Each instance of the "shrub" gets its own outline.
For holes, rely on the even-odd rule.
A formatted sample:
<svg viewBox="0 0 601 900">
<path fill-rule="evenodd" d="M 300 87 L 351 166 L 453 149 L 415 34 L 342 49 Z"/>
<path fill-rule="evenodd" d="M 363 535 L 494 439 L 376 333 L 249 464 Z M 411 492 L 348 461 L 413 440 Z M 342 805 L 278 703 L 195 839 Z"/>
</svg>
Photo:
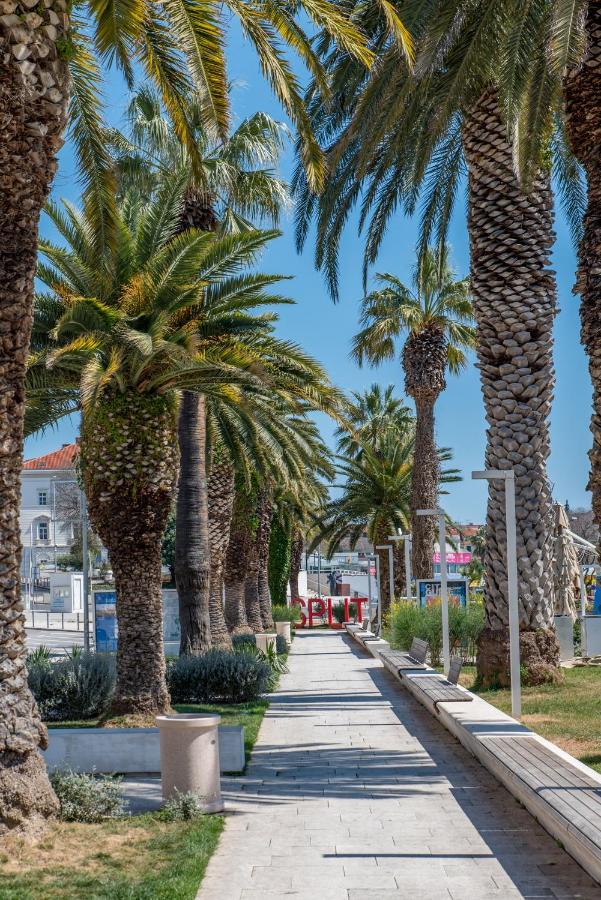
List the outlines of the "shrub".
<svg viewBox="0 0 601 900">
<path fill-rule="evenodd" d="M 175 796 L 165 802 L 160 811 L 160 818 L 164 821 L 188 821 L 196 819 L 204 815 L 200 798 L 192 792 L 183 793 L 177 790 Z"/>
<path fill-rule="evenodd" d="M 343 603 L 341 603 L 332 606 L 332 614 L 335 621 L 342 625 L 345 621 L 345 609 Z"/>
<path fill-rule="evenodd" d="M 277 604 L 272 607 L 272 615 L 274 622 L 287 622 L 296 623 L 300 621 L 301 615 L 301 611 L 299 605 L 295 604 L 289 606 Z"/>
<path fill-rule="evenodd" d="M 168 683 L 171 694 L 171 698 L 174 703 L 207 703 L 211 702 L 240 703 L 254 699 L 268 690 L 272 672 L 269 664 L 266 660 L 258 658 L 257 651 L 250 649 L 236 652 L 213 649 L 199 656 L 182 656 L 168 669 Z"/>
<path fill-rule="evenodd" d="M 254 634 L 241 634 L 237 635 L 232 635 L 232 645 L 234 650 L 241 649 L 248 646 L 256 647 L 256 638 Z"/>
<path fill-rule="evenodd" d="M 410 648 L 413 638 L 417 637 L 428 641 L 432 665 L 439 665 L 442 651 L 442 620 L 440 604 L 420 608 L 410 601 L 393 604 L 390 617 L 390 630 L 393 646 L 406 650 Z M 464 658 L 475 658 L 477 640 L 484 625 L 484 610 L 482 604 L 470 604 L 466 607 L 460 607 L 450 603 L 449 608 L 449 630 L 451 650 L 459 650 Z"/>
<path fill-rule="evenodd" d="M 85 719 L 96 718 L 104 712 L 114 692 L 116 674 L 114 658 L 106 655 L 79 652 L 55 662 L 40 655 L 31 654 L 28 658 L 28 682 L 39 708 L 43 719 L 49 721 L 64 721 L 70 719 Z"/>
<path fill-rule="evenodd" d="M 288 653 L 288 645 L 284 635 L 276 634 L 276 650 L 278 655 L 283 655 Z"/>
<path fill-rule="evenodd" d="M 69 769 L 57 770 L 50 774 L 50 781 L 60 803 L 60 817 L 67 822 L 97 823 L 107 818 L 123 815 L 123 801 L 121 785 L 117 779 L 106 776 L 101 777 L 75 772 Z"/>
</svg>

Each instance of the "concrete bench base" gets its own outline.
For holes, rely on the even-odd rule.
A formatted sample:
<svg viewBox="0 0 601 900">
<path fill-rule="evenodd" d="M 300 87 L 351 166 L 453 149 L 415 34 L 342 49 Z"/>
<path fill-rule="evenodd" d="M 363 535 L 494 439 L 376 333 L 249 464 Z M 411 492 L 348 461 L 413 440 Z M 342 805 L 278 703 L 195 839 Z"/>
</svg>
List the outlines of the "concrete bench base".
<svg viewBox="0 0 601 900">
<path fill-rule="evenodd" d="M 158 728 L 76 728 L 55 729 L 49 728 L 49 747 L 43 754 L 49 769 L 68 767 L 80 772 L 160 774 L 160 748 Z M 243 771 L 245 764 L 244 737 L 244 726 L 229 726 L 219 725 L 220 771 L 236 773 Z"/>
<path fill-rule="evenodd" d="M 460 693 L 452 700 L 439 699 L 438 692 L 427 688 L 442 678 L 431 669 L 423 671 L 392 672 L 399 684 L 412 693 L 460 742 L 475 757 L 527 808 L 536 819 L 580 864 L 596 881 L 601 882 L 601 776 L 593 770 L 476 695 L 460 687 L 454 688 Z"/>
</svg>

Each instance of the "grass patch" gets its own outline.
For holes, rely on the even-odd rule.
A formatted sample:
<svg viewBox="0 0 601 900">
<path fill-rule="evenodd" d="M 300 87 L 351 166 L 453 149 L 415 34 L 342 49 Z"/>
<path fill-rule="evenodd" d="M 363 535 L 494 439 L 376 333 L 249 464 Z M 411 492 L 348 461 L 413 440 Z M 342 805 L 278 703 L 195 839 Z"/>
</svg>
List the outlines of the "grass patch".
<svg viewBox="0 0 601 900">
<path fill-rule="evenodd" d="M 164 822 L 157 813 L 116 819 L 93 825 L 57 822 L 50 825 L 40 838 L 33 840 L 10 835 L 3 840 L 0 858 L 0 897 L 4 900 L 43 900 L 47 898 L 105 900 L 186 900 L 195 898 L 208 861 L 216 846 L 223 827 L 223 816 L 208 816 L 188 822 Z"/>
<path fill-rule="evenodd" d="M 597 771 L 601 773 L 601 733 L 599 727 L 601 715 L 601 668 L 592 667 L 586 668 L 562 669 L 563 683 L 522 688 L 522 720 L 525 725 Z M 511 695 L 508 689 L 476 691 L 482 698 L 511 716 Z M 464 667 L 460 679 L 461 684 L 473 691 L 475 667 Z"/>
</svg>

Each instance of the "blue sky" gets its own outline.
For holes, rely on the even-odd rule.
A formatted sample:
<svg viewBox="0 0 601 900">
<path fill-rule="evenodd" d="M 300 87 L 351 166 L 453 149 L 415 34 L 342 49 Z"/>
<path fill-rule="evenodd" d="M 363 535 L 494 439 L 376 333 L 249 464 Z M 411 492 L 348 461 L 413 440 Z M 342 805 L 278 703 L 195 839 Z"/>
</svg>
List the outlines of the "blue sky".
<svg viewBox="0 0 601 900">
<path fill-rule="evenodd" d="M 373 382 L 394 383 L 402 395 L 402 373 L 398 359 L 374 369 L 359 369 L 349 355 L 351 340 L 357 328 L 358 306 L 361 295 L 361 241 L 351 223 L 343 240 L 340 253 L 341 301 L 335 306 L 328 297 L 322 278 L 313 267 L 313 246 L 310 238 L 302 257 L 297 254 L 294 244 L 293 213 L 289 213 L 282 223 L 283 236 L 272 245 L 262 261 L 262 270 L 295 276 L 285 287 L 297 305 L 281 309 L 280 335 L 295 340 L 326 366 L 334 383 L 346 390 L 363 390 Z M 578 299 L 571 292 L 576 261 L 566 224 L 558 215 L 553 263 L 558 276 L 559 312 L 555 327 L 555 361 L 557 382 L 551 424 L 552 450 L 549 468 L 555 498 L 577 506 L 590 506 L 590 497 L 585 488 L 588 475 L 589 424 L 591 392 L 584 352 L 579 341 Z M 471 358 L 468 369 L 458 378 L 448 378 L 448 387 L 437 404 L 437 436 L 439 445 L 453 447 L 456 465 L 463 471 L 464 481 L 450 487 L 443 504 L 456 521 L 484 521 L 487 492 L 482 482 L 471 482 L 470 471 L 484 467 L 485 425 L 478 373 Z M 237 83 L 232 100 L 235 121 L 261 109 L 279 120 L 285 117 L 259 72 L 252 50 L 237 33 L 231 34 L 229 51 L 230 77 Z M 400 215 L 393 220 L 383 245 L 375 271 L 391 271 L 408 282 L 413 264 L 416 235 L 416 223 Z M 459 275 L 467 274 L 470 265 L 464 201 L 460 198 L 450 232 L 453 261 Z M 73 439 L 79 430 L 76 419 L 63 422 L 58 429 L 26 442 L 26 457 L 37 456 Z M 61 154 L 61 164 L 54 185 L 54 196 L 77 200 L 77 185 L 71 149 L 67 143 Z M 120 78 L 112 73 L 107 82 L 107 116 L 112 123 L 120 123 L 128 97 Z M 281 172 L 286 179 L 291 175 L 293 155 L 290 147 L 282 159 Z M 324 418 L 319 417 L 324 437 L 330 442 L 335 427 Z"/>
</svg>

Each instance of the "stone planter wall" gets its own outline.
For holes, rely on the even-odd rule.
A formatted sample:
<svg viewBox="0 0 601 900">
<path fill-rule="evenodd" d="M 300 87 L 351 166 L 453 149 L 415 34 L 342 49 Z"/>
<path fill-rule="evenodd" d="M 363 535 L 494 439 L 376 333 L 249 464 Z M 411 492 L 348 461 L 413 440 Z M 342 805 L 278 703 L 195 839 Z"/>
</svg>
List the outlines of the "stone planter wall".
<svg viewBox="0 0 601 900">
<path fill-rule="evenodd" d="M 43 754 L 49 769 L 69 767 L 79 772 L 160 774 L 160 745 L 158 728 L 49 728 L 49 747 Z M 244 726 L 233 726 L 219 725 L 219 748 L 221 772 L 242 772 L 245 764 L 244 741 Z"/>
</svg>

